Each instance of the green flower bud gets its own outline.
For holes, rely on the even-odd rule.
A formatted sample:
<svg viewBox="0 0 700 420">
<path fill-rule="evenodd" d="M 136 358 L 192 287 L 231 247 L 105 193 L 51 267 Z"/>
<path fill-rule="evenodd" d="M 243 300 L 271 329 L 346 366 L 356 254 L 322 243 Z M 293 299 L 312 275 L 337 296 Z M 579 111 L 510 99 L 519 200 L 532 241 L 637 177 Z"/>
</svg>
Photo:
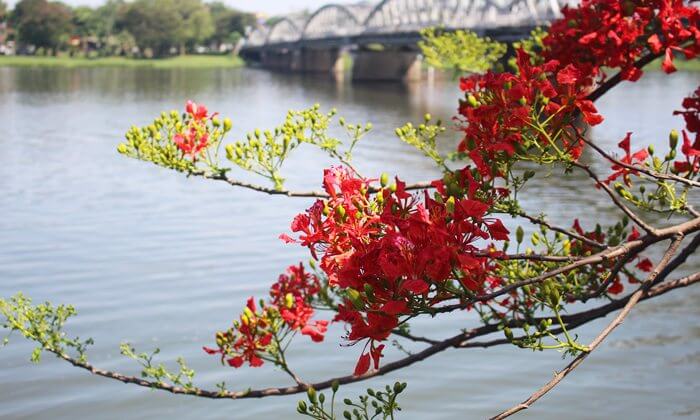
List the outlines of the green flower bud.
<svg viewBox="0 0 700 420">
<path fill-rule="evenodd" d="M 347 405 L 351 405 L 352 403 L 352 402 L 349 398 L 345 398 L 344 401 L 345 404 Z"/>
<path fill-rule="evenodd" d="M 514 337 L 513 336 L 512 330 L 509 328 L 507 327 L 503 329 L 505 336 L 508 341 L 512 341 Z"/>
<path fill-rule="evenodd" d="M 303 401 L 299 401 L 298 405 L 297 410 L 300 414 L 305 414 L 307 411 L 307 404 Z"/>
<path fill-rule="evenodd" d="M 389 187 L 389 189 L 392 193 L 397 191 L 398 186 L 397 185 L 396 183 L 392 183 Z"/>
<path fill-rule="evenodd" d="M 352 419 L 352 416 L 350 412 L 346 410 L 346 411 L 343 412 L 343 415 L 345 419 L 350 420 Z M 346 404 L 350 404 L 351 402 L 350 403 L 346 403 Z M 348 401 L 350 400 L 345 400 Z"/>
<path fill-rule="evenodd" d="M 677 130 L 673 129 L 670 133 L 669 138 L 669 142 L 671 150 L 676 149 L 679 139 L 679 134 Z"/>
<path fill-rule="evenodd" d="M 338 380 L 334 380 L 332 383 L 331 388 L 334 393 L 338 391 L 339 387 L 339 382 Z"/>
<path fill-rule="evenodd" d="M 365 295 L 367 296 L 368 301 L 372 302 L 375 300 L 373 287 L 369 284 L 367 282 L 364 286 Z"/>
<path fill-rule="evenodd" d="M 363 310 L 365 305 L 361 298 L 361 297 L 360 293 L 356 290 L 351 288 L 348 288 L 346 292 L 348 298 L 356 309 L 361 310 Z"/>
<path fill-rule="evenodd" d="M 342 219 L 344 219 L 346 215 L 346 211 L 344 207 L 341 205 L 337 207 L 336 208 L 336 214 Z"/>
<path fill-rule="evenodd" d="M 382 187 L 386 187 L 388 185 L 389 181 L 389 175 L 386 173 L 382 173 L 380 177 L 380 183 Z"/>
<path fill-rule="evenodd" d="M 447 211 L 449 214 L 453 214 L 455 210 L 455 200 L 454 196 L 450 196 L 445 204 L 446 206 Z"/>
<path fill-rule="evenodd" d="M 319 394 L 318 398 L 320 403 L 323 404 L 325 401 L 325 396 L 322 392 L 321 394 Z"/>
<path fill-rule="evenodd" d="M 470 94 L 467 98 L 468 104 L 473 107 L 477 107 L 479 106 L 479 102 L 477 101 L 476 97 Z"/>
<path fill-rule="evenodd" d="M 316 391 L 313 387 L 309 387 L 307 391 L 307 394 L 309 401 L 315 404 L 317 400 Z"/>
<path fill-rule="evenodd" d="M 232 129 L 232 122 L 229 118 L 225 118 L 223 121 L 223 128 L 226 133 Z"/>
<path fill-rule="evenodd" d="M 516 240 L 518 244 L 521 244 L 524 238 L 524 231 L 522 227 L 523 226 L 518 226 L 516 230 Z"/>
<path fill-rule="evenodd" d="M 369 131 L 373 129 L 373 124 L 371 123 L 367 123 L 364 130 Z"/>
<path fill-rule="evenodd" d="M 128 146 L 125 144 L 122 143 L 118 145 L 117 149 L 118 153 L 123 154 L 127 154 L 128 152 Z"/>
<path fill-rule="evenodd" d="M 527 99 L 525 97 L 521 97 L 518 102 L 521 106 L 525 106 L 527 103 Z"/>
<path fill-rule="evenodd" d="M 655 150 L 653 145 L 649 145 L 648 147 L 648 151 L 650 155 L 654 155 Z"/>
<path fill-rule="evenodd" d="M 429 122 L 432 118 L 431 114 L 429 113 L 427 113 L 426 115 L 425 113 L 424 120 L 427 122 Z"/>
</svg>

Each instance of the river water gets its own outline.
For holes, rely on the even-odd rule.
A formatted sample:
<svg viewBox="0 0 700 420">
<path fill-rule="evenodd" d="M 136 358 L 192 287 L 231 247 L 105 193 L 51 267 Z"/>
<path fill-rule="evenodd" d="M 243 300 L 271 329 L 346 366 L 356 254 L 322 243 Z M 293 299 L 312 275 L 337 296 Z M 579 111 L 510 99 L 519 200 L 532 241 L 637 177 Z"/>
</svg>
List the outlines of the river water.
<svg viewBox="0 0 700 420">
<path fill-rule="evenodd" d="M 0 81 L 0 297 L 21 291 L 39 301 L 74 304 L 80 313 L 67 327 L 69 334 L 96 339 L 89 359 L 99 367 L 138 375 L 138 365 L 119 355 L 119 342 L 128 341 L 140 350 L 163 349 L 158 360 L 171 364 L 182 355 L 197 372 L 197 384 L 210 388 L 224 380 L 231 389 L 289 384 L 287 377 L 272 368 L 234 370 L 222 367 L 200 347 L 212 344 L 214 331 L 226 328 L 250 295 L 263 296 L 268 286 L 287 265 L 309 257 L 302 248 L 279 242 L 292 217 L 310 204 L 309 200 L 272 197 L 180 175 L 117 155 L 115 147 L 131 124 L 146 124 L 162 110 L 181 108 L 189 97 L 234 119 L 233 141 L 255 127 L 271 128 L 283 121 L 286 110 L 319 103 L 325 108 L 336 107 L 349 122 L 373 122 L 374 130 L 355 155 L 363 173 L 393 172 L 412 182 L 437 176 L 429 161 L 394 137 L 394 129 L 408 121 L 419 122 L 426 111 L 449 122 L 460 96 L 453 81 L 407 86 L 392 84 L 357 85 L 250 70 L 46 69 L 1 69 Z M 544 419 L 629 418 L 633 419 L 700 418 L 700 317 L 698 288 L 690 288 L 641 305 L 586 363 L 521 418 Z M 30 345 L 17 336 L 0 352 L 0 418 L 100 419 L 153 418 L 294 418 L 297 396 L 249 401 L 209 401 L 157 392 L 95 377 L 48 356 L 39 367 L 29 364 Z M 409 385 L 401 401 L 404 419 L 482 419 L 523 399 L 566 363 L 557 352 L 534 353 L 509 346 L 488 349 L 450 350 L 388 376 L 341 388 L 342 396 L 355 396 L 363 389 L 405 379 Z M 598 142 L 612 148 L 628 130 L 635 130 L 636 145 L 655 143 L 661 151 L 670 128 L 682 128 L 682 121 L 670 113 L 698 83 L 698 74 L 650 74 L 637 84 L 624 84 L 598 104 L 608 121 L 591 132 Z M 523 197 L 524 206 L 534 213 L 545 211 L 557 223 L 611 221 L 619 215 L 583 177 L 543 173 Z M 290 357 L 290 364 L 308 381 L 351 373 L 360 348 L 338 346 L 341 331 L 334 328 L 322 346 L 299 340 Z M 320 151 L 302 150 L 287 168 L 288 186 L 295 189 L 317 188 L 327 159 Z M 472 313 L 416 322 L 414 330 L 440 338 L 478 324 Z M 607 317 L 577 331 L 587 341 L 609 321 Z M 683 273 L 699 270 L 700 260 L 693 256 Z M 451 133 L 445 141 L 445 150 L 453 146 L 457 134 Z M 390 351 L 384 363 L 401 355 Z M 602 174 L 608 165 L 593 164 Z"/>
</svg>

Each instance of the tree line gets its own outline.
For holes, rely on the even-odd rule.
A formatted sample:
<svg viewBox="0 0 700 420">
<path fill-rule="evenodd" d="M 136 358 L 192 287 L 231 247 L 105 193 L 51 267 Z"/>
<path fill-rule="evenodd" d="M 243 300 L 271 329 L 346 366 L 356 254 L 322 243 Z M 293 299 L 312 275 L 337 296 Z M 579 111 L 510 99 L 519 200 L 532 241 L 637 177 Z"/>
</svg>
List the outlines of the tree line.
<svg viewBox="0 0 700 420">
<path fill-rule="evenodd" d="M 4 22 L 9 40 L 14 40 L 19 52 L 54 54 L 62 52 L 103 56 L 114 55 L 136 55 L 148 57 L 158 57 L 193 52 L 199 46 L 206 50 L 227 51 L 239 40 L 247 27 L 255 24 L 256 19 L 254 15 L 230 8 L 221 2 L 204 3 L 200 0 L 138 0 L 128 3 L 123 0 L 109 0 L 101 6 L 94 8 L 85 6 L 71 7 L 61 2 L 44 0 L 20 0 L 11 11 L 4 2 L 0 0 L 0 22 Z"/>
</svg>

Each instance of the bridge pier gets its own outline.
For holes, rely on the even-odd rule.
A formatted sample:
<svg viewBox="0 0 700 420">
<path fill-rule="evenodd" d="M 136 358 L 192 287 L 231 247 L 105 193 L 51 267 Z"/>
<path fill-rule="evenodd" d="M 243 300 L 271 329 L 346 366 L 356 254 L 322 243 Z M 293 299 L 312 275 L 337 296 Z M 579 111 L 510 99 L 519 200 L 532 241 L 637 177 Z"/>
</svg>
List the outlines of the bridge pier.
<svg viewBox="0 0 700 420">
<path fill-rule="evenodd" d="M 300 71 L 311 73 L 324 73 L 334 75 L 344 72 L 344 69 L 341 50 L 339 48 L 323 49 L 314 49 L 306 48 L 301 50 L 301 66 Z"/>
<path fill-rule="evenodd" d="M 264 68 L 283 71 L 288 71 L 299 66 L 299 58 L 297 52 L 289 50 L 266 50 L 261 53 L 260 63 Z"/>
<path fill-rule="evenodd" d="M 411 51 L 387 50 L 359 50 L 354 55 L 352 81 L 401 81 L 408 82 L 421 80 L 422 76 L 422 63 L 417 52 Z"/>
</svg>

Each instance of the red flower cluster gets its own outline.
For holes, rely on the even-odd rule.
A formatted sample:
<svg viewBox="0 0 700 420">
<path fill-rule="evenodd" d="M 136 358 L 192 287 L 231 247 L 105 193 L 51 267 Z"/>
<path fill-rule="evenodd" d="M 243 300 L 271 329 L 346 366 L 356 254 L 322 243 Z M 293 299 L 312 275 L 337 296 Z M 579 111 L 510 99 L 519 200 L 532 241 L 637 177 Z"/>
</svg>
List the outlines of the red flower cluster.
<svg viewBox="0 0 700 420">
<path fill-rule="evenodd" d="M 290 266 L 284 274 L 280 275 L 279 279 L 271 288 L 270 293 L 272 300 L 272 304 L 278 308 L 282 318 L 292 330 L 298 330 L 304 335 L 308 335 L 315 342 L 322 342 L 328 326 L 328 321 L 322 320 L 310 321 L 314 314 L 314 309 L 309 305 L 314 296 L 320 292 L 320 281 L 315 275 L 305 272 L 303 264 L 297 266 Z"/>
<path fill-rule="evenodd" d="M 183 132 L 176 133 L 173 138 L 175 145 L 182 151 L 184 155 L 195 159 L 204 150 L 209 146 L 209 135 L 206 125 L 206 120 L 215 116 L 209 117 L 207 108 L 203 105 L 199 105 L 191 101 L 187 101 L 186 108 L 186 126 Z"/>
<path fill-rule="evenodd" d="M 320 266 L 329 278 L 329 283 L 344 291 L 346 299 L 339 307 L 335 320 L 347 322 L 350 327 L 347 339 L 354 342 L 369 339 L 370 352 L 360 357 L 355 374 L 360 375 L 368 370 L 370 355 L 377 367 L 383 346 L 376 346 L 375 342 L 385 340 L 398 325 L 400 316 L 420 311 L 420 307 L 431 306 L 453 296 L 444 290 L 444 282 L 455 279 L 474 292 L 482 290 L 485 284 L 497 284 L 498 280 L 489 277 L 487 258 L 475 255 L 484 251 L 486 240 L 506 240 L 509 234 L 499 219 L 486 217 L 490 204 L 468 196 L 461 198 L 447 195 L 441 181 L 435 184 L 440 187 L 434 199 L 426 194 L 423 201 L 405 191 L 403 182 L 396 180 L 394 186 L 382 190 L 375 195 L 369 193 L 371 180 L 356 177 L 344 168 L 331 168 L 324 172 L 324 188 L 331 198 L 326 201 L 318 201 L 304 213 L 297 216 L 291 226 L 293 232 L 298 233 L 298 242 L 311 249 L 313 256 L 320 259 Z M 283 234 L 285 241 L 296 241 Z"/>
<path fill-rule="evenodd" d="M 681 149 L 685 159 L 684 161 L 678 161 L 674 162 L 674 168 L 677 173 L 694 175 L 700 172 L 700 87 L 698 87 L 692 96 L 685 98 L 682 104 L 684 110 L 674 112 L 674 115 L 682 115 L 686 123 L 686 130 L 683 130 L 683 143 Z M 696 137 L 692 140 L 689 133 L 694 133 Z"/>
<path fill-rule="evenodd" d="M 498 164 L 533 142 L 548 146 L 553 140 L 547 133 L 562 130 L 573 131 L 573 138 L 577 138 L 577 132 L 572 123 L 572 112 L 580 111 L 588 123 L 594 125 L 603 122 L 591 100 L 586 99 L 585 88 L 586 82 L 579 69 L 570 64 L 564 67 L 556 60 L 551 60 L 541 65 L 533 65 L 529 56 L 522 50 L 517 50 L 518 74 L 488 72 L 484 75 L 475 75 L 462 79 L 460 85 L 467 99 L 461 101 L 459 111 L 466 123 L 463 129 L 465 135 L 458 151 L 467 153 L 474 162 L 482 176 L 488 178 L 502 176 L 498 169 Z M 566 135 L 557 140 L 563 143 L 565 150 L 576 159 L 580 155 L 582 143 L 577 140 L 571 141 Z"/>
<path fill-rule="evenodd" d="M 311 321 L 315 310 L 309 305 L 313 297 L 320 289 L 320 282 L 316 276 L 305 272 L 303 265 L 290 266 L 284 274 L 280 275 L 278 280 L 270 289 L 270 301 L 258 310 L 252 296 L 248 301 L 242 313 L 231 329 L 216 334 L 217 349 L 203 347 L 208 354 L 220 354 L 223 361 L 236 368 L 240 367 L 246 362 L 253 367 L 260 367 L 263 363 L 262 356 L 270 352 L 274 337 L 280 339 L 286 331 L 298 331 L 311 337 L 314 342 L 322 341 L 328 325 L 328 321 L 322 320 Z"/>
<path fill-rule="evenodd" d="M 700 11 L 680 0 L 583 0 L 577 8 L 565 7 L 562 11 L 564 17 L 552 23 L 549 33 L 543 40 L 545 48 L 543 55 L 546 60 L 556 59 L 563 65 L 574 64 L 581 72 L 589 85 L 595 77 L 605 78 L 602 68 L 620 69 L 622 78 L 626 80 L 637 81 L 643 73 L 633 64 L 649 49 L 656 54 L 666 52 L 662 67 L 668 74 L 676 70 L 673 64 L 673 51 L 683 52 L 688 59 L 695 57 L 700 51 Z"/>
</svg>

